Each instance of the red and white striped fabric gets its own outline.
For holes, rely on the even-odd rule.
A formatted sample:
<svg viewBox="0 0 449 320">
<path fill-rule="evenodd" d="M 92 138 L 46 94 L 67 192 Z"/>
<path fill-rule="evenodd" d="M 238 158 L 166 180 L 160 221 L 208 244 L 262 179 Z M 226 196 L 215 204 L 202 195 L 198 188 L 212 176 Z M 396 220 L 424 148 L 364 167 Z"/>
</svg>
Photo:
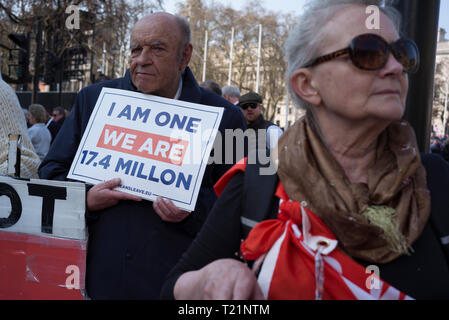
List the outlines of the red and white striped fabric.
<svg viewBox="0 0 449 320">
<path fill-rule="evenodd" d="M 408 300 L 413 299 L 387 283 L 343 253 L 338 247 L 338 242 L 333 234 L 315 213 L 307 209 L 307 204 L 291 201 L 280 182 L 275 194 L 280 200 L 278 219 L 266 220 L 259 223 L 252 229 L 247 238 L 241 245 L 241 252 L 245 260 L 263 260 L 258 280 L 266 299 L 282 299 L 286 300 L 303 299 L 310 300 L 314 299 L 365 300 Z M 214 187 L 217 195 L 221 194 L 227 184 L 237 172 L 245 172 L 247 159 L 245 158 L 231 168 L 217 183 Z"/>
<path fill-rule="evenodd" d="M 339 250 L 338 243 L 333 234 L 325 225 L 316 214 L 306 208 L 307 204 L 290 200 L 280 182 L 275 195 L 280 199 L 278 219 L 268 220 L 259 223 L 252 229 L 247 238 L 241 245 L 241 251 L 244 259 L 251 260 L 264 259 L 259 275 L 258 280 L 266 299 L 306 299 L 371 300 L 375 299 L 388 300 L 399 300 L 412 299 L 382 280 Z"/>
</svg>

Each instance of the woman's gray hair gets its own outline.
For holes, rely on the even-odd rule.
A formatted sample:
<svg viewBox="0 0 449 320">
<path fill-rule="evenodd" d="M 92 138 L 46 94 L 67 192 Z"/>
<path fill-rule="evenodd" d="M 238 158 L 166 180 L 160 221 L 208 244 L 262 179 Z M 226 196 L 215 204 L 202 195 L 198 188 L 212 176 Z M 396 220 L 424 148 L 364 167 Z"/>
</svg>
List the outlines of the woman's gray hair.
<svg viewBox="0 0 449 320">
<path fill-rule="evenodd" d="M 302 67 L 319 55 L 320 45 L 323 35 L 321 31 L 324 24 L 328 21 L 339 11 L 347 7 L 357 5 L 364 6 L 377 5 L 383 13 L 388 16 L 395 26 L 398 31 L 400 30 L 401 19 L 401 15 L 393 6 L 396 0 L 309 0 L 306 4 L 302 15 L 296 25 L 289 34 L 285 44 L 285 53 L 288 64 L 287 73 L 287 80 L 289 91 L 295 106 L 302 109 L 309 109 L 309 104 L 296 94 L 290 85 L 290 78 L 294 72 Z"/>
</svg>

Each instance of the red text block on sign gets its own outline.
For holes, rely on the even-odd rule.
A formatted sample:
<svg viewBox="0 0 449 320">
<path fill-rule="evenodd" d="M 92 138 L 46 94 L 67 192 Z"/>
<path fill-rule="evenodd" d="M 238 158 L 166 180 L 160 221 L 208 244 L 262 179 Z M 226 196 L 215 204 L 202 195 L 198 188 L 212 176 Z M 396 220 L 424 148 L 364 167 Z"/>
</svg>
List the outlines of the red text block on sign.
<svg viewBox="0 0 449 320">
<path fill-rule="evenodd" d="M 105 125 L 97 145 L 97 147 L 108 149 L 155 160 L 180 166 L 182 163 L 189 144 L 189 142 L 184 140 L 149 133 L 111 125 Z"/>
</svg>

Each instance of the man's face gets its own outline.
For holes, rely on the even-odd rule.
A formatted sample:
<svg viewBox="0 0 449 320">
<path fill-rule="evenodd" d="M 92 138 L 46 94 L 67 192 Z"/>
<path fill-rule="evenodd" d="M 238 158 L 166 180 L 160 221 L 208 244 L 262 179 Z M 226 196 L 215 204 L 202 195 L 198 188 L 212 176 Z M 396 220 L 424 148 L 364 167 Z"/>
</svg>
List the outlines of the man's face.
<svg viewBox="0 0 449 320">
<path fill-rule="evenodd" d="M 61 120 L 64 116 L 61 112 L 60 114 L 59 111 L 55 111 L 57 110 L 53 111 L 52 116 L 54 121 L 57 122 Z"/>
<path fill-rule="evenodd" d="M 131 45 L 130 72 L 132 81 L 139 91 L 147 94 L 151 94 L 169 98 L 173 98 L 177 91 L 182 70 L 186 67 L 190 59 L 193 47 L 189 44 L 180 50 L 181 42 L 181 34 L 180 29 L 173 17 L 166 14 L 152 14 L 138 21 L 132 31 L 131 36 Z"/>
<path fill-rule="evenodd" d="M 247 103 L 241 107 L 243 114 L 247 122 L 252 122 L 256 120 L 260 115 L 262 110 L 262 106 L 261 104 L 253 103 Z"/>
<path fill-rule="evenodd" d="M 234 104 L 234 105 L 238 103 L 239 101 L 239 97 L 235 96 L 223 95 L 224 98 Z"/>
</svg>

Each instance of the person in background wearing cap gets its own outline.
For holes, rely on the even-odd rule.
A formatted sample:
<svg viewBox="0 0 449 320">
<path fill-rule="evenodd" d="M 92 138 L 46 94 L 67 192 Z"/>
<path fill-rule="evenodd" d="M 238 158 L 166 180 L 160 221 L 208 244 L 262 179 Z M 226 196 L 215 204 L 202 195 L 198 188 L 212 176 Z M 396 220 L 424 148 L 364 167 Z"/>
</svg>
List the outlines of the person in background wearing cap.
<svg viewBox="0 0 449 320">
<path fill-rule="evenodd" d="M 270 121 L 264 119 L 262 112 L 262 101 L 263 103 L 262 97 L 258 94 L 254 92 L 250 92 L 240 97 L 238 106 L 239 105 L 247 122 L 247 128 L 255 130 L 256 136 L 256 142 L 255 146 L 258 146 L 259 136 L 259 130 L 263 129 L 267 130 L 266 135 L 266 143 L 268 150 L 273 149 L 276 145 L 279 138 L 283 132 L 280 128 Z M 249 149 L 252 149 L 251 145 Z"/>
</svg>

